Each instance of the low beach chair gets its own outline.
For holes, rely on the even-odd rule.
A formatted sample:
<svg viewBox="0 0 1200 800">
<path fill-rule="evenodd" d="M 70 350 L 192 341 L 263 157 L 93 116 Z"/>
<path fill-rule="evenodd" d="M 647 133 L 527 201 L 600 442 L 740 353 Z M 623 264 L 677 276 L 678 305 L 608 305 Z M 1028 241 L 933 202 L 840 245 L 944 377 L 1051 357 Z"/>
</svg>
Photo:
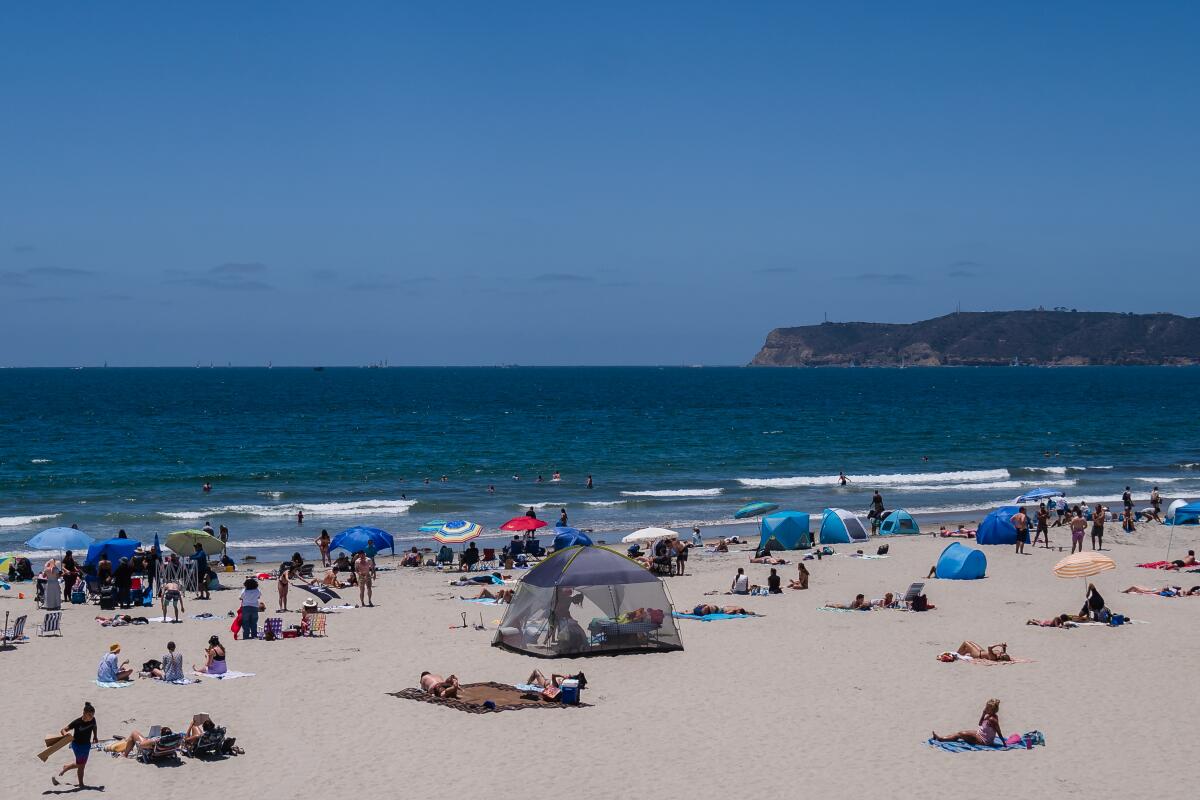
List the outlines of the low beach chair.
<svg viewBox="0 0 1200 800">
<path fill-rule="evenodd" d="M 436 561 L 437 565 L 442 566 L 453 566 L 455 560 L 453 550 L 447 545 L 442 545 L 439 551 Z"/>
<path fill-rule="evenodd" d="M 159 726 L 155 726 L 151 730 L 149 738 L 158 738 L 150 747 L 138 747 L 137 757 L 140 762 L 147 763 L 165 758 L 179 759 L 184 740 L 184 735 L 181 731 L 162 736 L 158 735 Z"/>
<path fill-rule="evenodd" d="M 226 736 L 226 727 L 216 727 L 209 731 L 205 731 L 194 743 L 185 747 L 184 754 L 192 758 L 208 757 L 220 755 Z"/>
<path fill-rule="evenodd" d="M 924 586 L 924 582 L 918 582 L 910 585 L 901 601 L 906 605 L 911 605 L 914 600 L 923 593 Z"/>
<path fill-rule="evenodd" d="M 317 613 L 308 615 L 308 622 L 307 635 L 315 637 L 319 636 L 322 637 L 326 636 L 326 623 L 327 615 L 323 613 Z"/>
<path fill-rule="evenodd" d="M 38 637 L 53 634 L 62 635 L 60 626 L 62 613 L 61 611 L 54 611 L 45 614 L 44 621 L 36 626 L 37 633 Z"/>
<path fill-rule="evenodd" d="M 27 615 L 20 615 L 14 622 L 12 628 L 5 629 L 3 639 L 4 642 L 16 642 L 23 641 L 27 638 L 24 634 L 24 630 L 26 623 Z"/>
<path fill-rule="evenodd" d="M 264 623 L 264 637 L 278 640 L 282 638 L 283 626 L 283 618 L 273 617 L 275 618 L 267 618 Z"/>
<path fill-rule="evenodd" d="M 482 556 L 477 568 L 488 570 L 498 568 L 496 552 L 495 548 L 484 548 Z"/>
<path fill-rule="evenodd" d="M 533 557 L 540 558 L 545 555 L 546 551 L 541 545 L 539 540 L 535 538 L 531 538 L 526 543 L 526 552 Z"/>
</svg>

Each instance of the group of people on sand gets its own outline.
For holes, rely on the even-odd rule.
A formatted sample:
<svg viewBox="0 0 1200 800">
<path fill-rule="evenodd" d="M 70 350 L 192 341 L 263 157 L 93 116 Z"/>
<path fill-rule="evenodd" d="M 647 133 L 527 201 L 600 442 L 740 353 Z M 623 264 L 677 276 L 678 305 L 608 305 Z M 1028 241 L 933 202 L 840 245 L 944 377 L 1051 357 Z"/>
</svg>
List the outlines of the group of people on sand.
<svg viewBox="0 0 1200 800">
<path fill-rule="evenodd" d="M 525 681 L 525 685 L 541 688 L 543 697 L 552 700 L 558 697 L 563 684 L 567 679 L 576 681 L 579 689 L 584 690 L 587 685 L 587 677 L 581 672 L 573 675 L 561 674 L 552 674 L 548 677 L 541 671 L 535 669 Z M 425 670 L 420 676 L 420 686 L 425 693 L 441 699 L 458 699 L 463 687 L 455 674 L 445 677 Z"/>
<path fill-rule="evenodd" d="M 1025 545 L 1030 545 L 1030 529 L 1034 530 L 1032 546 L 1036 547 L 1039 541 L 1043 542 L 1043 548 L 1050 549 L 1049 529 L 1050 511 L 1046 503 L 1041 502 L 1032 520 L 1028 514 L 1025 506 L 1020 506 L 1017 513 L 1009 519 L 1016 531 L 1015 553 L 1025 553 Z M 1069 509 L 1063 506 L 1062 515 L 1053 527 L 1065 526 L 1070 528 L 1072 539 L 1071 554 L 1084 551 L 1084 536 L 1089 527 L 1089 515 L 1082 506 L 1077 504 Z M 1105 520 L 1108 510 L 1100 503 L 1096 503 L 1090 514 L 1090 536 L 1092 549 L 1096 551 L 1103 550 L 1103 540 L 1105 529 Z"/>
<path fill-rule="evenodd" d="M 159 659 L 145 662 L 139 673 L 142 677 L 177 683 L 186 680 L 183 667 L 183 658 L 173 640 L 166 644 L 167 652 Z M 133 681 L 135 671 L 127 659 L 120 659 L 122 649 L 120 643 L 113 643 L 97 667 L 96 680 L 98 684 L 110 684 Z M 205 651 L 205 660 L 202 666 L 192 665 L 192 671 L 198 674 L 221 675 L 227 673 L 226 651 L 218 636 L 214 634 L 209 638 Z"/>
</svg>

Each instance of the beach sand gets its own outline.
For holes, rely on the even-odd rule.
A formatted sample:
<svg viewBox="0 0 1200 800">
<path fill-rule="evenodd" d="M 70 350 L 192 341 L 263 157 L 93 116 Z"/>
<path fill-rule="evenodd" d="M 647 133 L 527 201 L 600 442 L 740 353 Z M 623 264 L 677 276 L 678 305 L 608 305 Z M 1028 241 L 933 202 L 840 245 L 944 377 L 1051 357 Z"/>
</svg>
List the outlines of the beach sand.
<svg viewBox="0 0 1200 800">
<path fill-rule="evenodd" d="M 949 540 L 928 536 L 890 539 L 890 556 L 876 561 L 837 556 L 809 562 L 811 589 L 736 600 L 766 617 L 725 622 L 680 621 L 685 652 L 547 661 L 513 654 L 488 646 L 505 608 L 461 602 L 445 574 L 428 569 L 381 572 L 374 607 L 330 615 L 327 639 L 230 642 L 228 619 L 106 629 L 95 624 L 95 606 L 65 607 L 62 639 L 33 637 L 33 601 L 15 599 L 19 584 L 0 599 L 0 613 L 30 614 L 29 641 L 0 653 L 5 729 L 0 756 L 6 799 L 43 796 L 67 751 L 39 763 L 43 738 L 77 716 L 85 699 L 96 704 L 101 737 L 162 724 L 179 727 L 196 712 L 209 712 L 247 750 L 243 756 L 164 769 L 93 752 L 86 777 L 112 797 L 337 796 L 608 798 L 644 793 L 661 798 L 773 797 L 788 794 L 866 798 L 1003 793 L 1011 797 L 1166 797 L 1190 794 L 1188 773 L 1196 752 L 1193 722 L 1200 600 L 1119 594 L 1128 585 L 1200 584 L 1200 576 L 1134 568 L 1164 556 L 1169 528 L 1144 525 L 1134 536 L 1111 532 L 1108 552 L 1120 567 L 1095 579 L 1111 608 L 1148 624 L 1063 630 L 1026 627 L 1025 619 L 1079 610 L 1083 583 L 1056 578 L 1050 568 L 1066 553 L 1031 548 L 1022 557 L 1010 547 L 989 547 L 986 580 L 926 582 L 934 612 L 821 613 L 819 604 L 902 590 L 925 575 Z M 417 684 L 421 670 L 457 674 L 463 682 L 522 682 L 532 669 L 587 672 L 587 707 L 471 714 L 387 695 Z M 160 655 L 172 638 L 190 665 L 214 631 L 228 644 L 230 669 L 256 673 L 252 678 L 179 687 L 143 680 L 126 689 L 100 689 L 94 684 L 95 666 L 113 641 L 134 666 Z M 951 754 L 926 746 L 928 734 L 974 727 L 985 700 L 1000 698 L 1004 733 L 1041 730 L 1048 744 L 1029 751 Z M 769 567 L 748 564 L 749 553 L 736 548 L 726 555 L 692 554 L 688 575 L 667 579 L 670 594 L 680 610 L 705 600 L 706 590 L 727 590 L 737 566 L 746 566 L 753 582 L 765 584 Z M 1007 641 L 1011 654 L 1034 662 L 991 668 L 935 660 L 967 638 L 985 645 Z M 238 600 L 227 590 L 207 602 L 187 600 L 187 612 L 226 613 Z M 1176 530 L 1172 556 L 1180 556 L 1200 538 L 1195 530 Z M 488 631 L 461 628 L 461 611 Z M 1053 530 L 1055 544 L 1069 543 L 1069 533 Z M 780 575 L 794 577 L 796 553 Z M 263 587 L 272 609 L 274 586 Z M 293 589 L 294 606 L 307 595 Z"/>
</svg>

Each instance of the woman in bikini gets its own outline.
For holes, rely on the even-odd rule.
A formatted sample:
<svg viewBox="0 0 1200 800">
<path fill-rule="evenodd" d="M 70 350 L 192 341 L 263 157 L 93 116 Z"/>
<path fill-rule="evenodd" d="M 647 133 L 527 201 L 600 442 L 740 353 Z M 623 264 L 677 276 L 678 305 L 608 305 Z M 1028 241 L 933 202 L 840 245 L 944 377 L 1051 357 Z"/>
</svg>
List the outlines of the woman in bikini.
<svg viewBox="0 0 1200 800">
<path fill-rule="evenodd" d="M 798 564 L 798 575 L 797 579 L 789 581 L 788 588 L 798 590 L 805 590 L 808 588 L 810 573 L 802 562 Z"/>
<path fill-rule="evenodd" d="M 456 676 L 452 675 L 447 678 L 426 671 L 421 673 L 421 688 L 427 693 L 439 698 L 448 699 L 457 697 L 461 686 Z"/>
<path fill-rule="evenodd" d="M 206 654 L 206 661 L 204 667 L 198 668 L 193 664 L 192 668 L 194 672 L 213 675 L 221 675 L 227 672 L 226 654 L 225 649 L 219 640 L 218 636 L 214 634 L 208 641 L 208 645 L 205 650 Z"/>
<path fill-rule="evenodd" d="M 992 746 L 997 738 L 1004 739 L 998 720 L 998 712 L 1000 701 L 996 699 L 989 699 L 982 713 L 976 729 L 963 730 L 947 736 L 940 736 L 935 731 L 931 733 L 933 740 L 941 742 L 959 741 L 986 746 Z"/>
<path fill-rule="evenodd" d="M 979 659 L 991 661 L 1012 661 L 1011 657 L 1007 653 L 1007 643 L 993 645 L 985 649 L 971 641 L 964 641 L 956 651 L 960 655 L 968 656 L 974 659 Z"/>
</svg>

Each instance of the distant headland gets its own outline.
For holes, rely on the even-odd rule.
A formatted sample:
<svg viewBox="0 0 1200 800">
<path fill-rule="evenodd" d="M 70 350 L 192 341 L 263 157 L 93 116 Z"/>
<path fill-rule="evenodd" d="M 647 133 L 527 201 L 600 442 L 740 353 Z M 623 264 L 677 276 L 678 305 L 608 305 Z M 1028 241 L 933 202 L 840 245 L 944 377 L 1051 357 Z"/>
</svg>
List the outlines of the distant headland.
<svg viewBox="0 0 1200 800">
<path fill-rule="evenodd" d="M 772 329 L 751 366 L 985 366 L 1031 365 L 1050 366 L 1118 365 L 1200 365 L 1200 319 L 1168 314 L 1132 314 L 1039 309 L 1026 311 L 962 312 L 908 324 L 850 322 Z"/>
</svg>

